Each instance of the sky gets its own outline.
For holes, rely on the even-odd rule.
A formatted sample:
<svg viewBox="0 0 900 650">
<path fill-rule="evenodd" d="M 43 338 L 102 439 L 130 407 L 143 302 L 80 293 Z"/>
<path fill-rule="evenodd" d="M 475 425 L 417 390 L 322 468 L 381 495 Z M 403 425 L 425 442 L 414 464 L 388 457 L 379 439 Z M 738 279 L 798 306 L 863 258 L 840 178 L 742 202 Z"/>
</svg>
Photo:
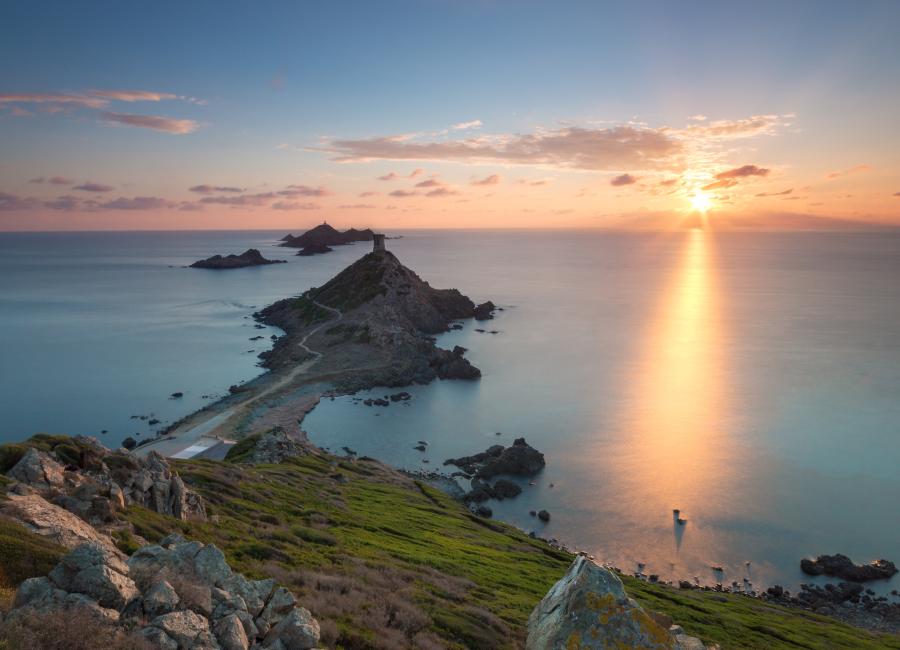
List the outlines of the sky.
<svg viewBox="0 0 900 650">
<path fill-rule="evenodd" d="M 699 223 L 726 228 L 793 228 L 900 224 L 900 1 L 843 2 L 539 2 L 503 0 L 411 0 L 400 2 L 55 2 L 15 0 L 0 4 L 0 230 L 301 229 L 326 221 L 340 227 L 413 228 L 667 228 Z"/>
</svg>

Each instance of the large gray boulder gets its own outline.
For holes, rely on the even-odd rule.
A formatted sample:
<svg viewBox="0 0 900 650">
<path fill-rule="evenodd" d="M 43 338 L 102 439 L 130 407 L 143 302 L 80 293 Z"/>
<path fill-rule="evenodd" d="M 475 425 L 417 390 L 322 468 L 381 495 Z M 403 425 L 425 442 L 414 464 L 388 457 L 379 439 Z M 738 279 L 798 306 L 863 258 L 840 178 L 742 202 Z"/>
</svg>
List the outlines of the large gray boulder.
<svg viewBox="0 0 900 650">
<path fill-rule="evenodd" d="M 682 633 L 678 635 L 662 626 L 632 599 L 628 597 L 620 580 L 613 572 L 595 564 L 583 556 L 578 556 L 565 576 L 553 586 L 529 617 L 526 650 L 550 650 L 574 648 L 584 649 L 617 648 L 642 648 L 648 650 L 703 648 L 703 643 Z"/>
<path fill-rule="evenodd" d="M 47 453 L 30 447 L 19 461 L 7 474 L 7 476 L 39 490 L 46 490 L 52 488 L 61 488 L 65 483 L 64 467 Z"/>
<path fill-rule="evenodd" d="M 302 608 L 295 608 L 268 633 L 265 642 L 265 647 L 276 646 L 280 643 L 283 647 L 293 650 L 307 650 L 317 647 L 320 633 L 319 624 L 308 611 Z"/>
</svg>

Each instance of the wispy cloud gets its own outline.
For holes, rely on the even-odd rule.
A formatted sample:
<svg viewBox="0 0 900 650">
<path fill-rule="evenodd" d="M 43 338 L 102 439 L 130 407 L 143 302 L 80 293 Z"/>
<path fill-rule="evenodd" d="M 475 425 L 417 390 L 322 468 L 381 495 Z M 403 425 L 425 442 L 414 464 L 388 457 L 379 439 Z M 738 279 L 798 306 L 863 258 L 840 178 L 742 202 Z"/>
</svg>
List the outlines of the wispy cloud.
<svg viewBox="0 0 900 650">
<path fill-rule="evenodd" d="M 455 190 L 451 189 L 447 187 L 442 186 L 432 190 L 426 193 L 425 196 L 431 198 L 436 198 L 456 195 L 459 193 Z"/>
<path fill-rule="evenodd" d="M 80 185 L 74 186 L 73 189 L 88 192 L 101 193 L 113 191 L 115 188 L 111 186 L 91 182 L 87 182 Z"/>
<path fill-rule="evenodd" d="M 615 177 L 610 180 L 610 185 L 615 186 L 625 186 L 630 185 L 636 183 L 638 179 L 634 176 L 630 174 L 626 173 Z"/>
<path fill-rule="evenodd" d="M 844 170 L 834 171 L 827 174 L 825 179 L 831 180 L 845 176 L 871 171 L 872 167 L 866 164 L 860 164 Z"/>
<path fill-rule="evenodd" d="M 389 193 L 390 196 L 400 198 L 406 198 L 416 196 L 419 194 L 415 191 L 401 190 L 397 189 Z"/>
<path fill-rule="evenodd" d="M 444 184 L 437 179 L 432 178 L 415 184 L 415 187 L 421 188 L 440 187 Z"/>
<path fill-rule="evenodd" d="M 378 206 L 371 204 L 359 203 L 354 204 L 343 204 L 338 206 L 339 209 L 374 209 Z"/>
<path fill-rule="evenodd" d="M 94 98 L 109 100 L 128 102 L 137 102 L 142 101 L 157 102 L 165 100 L 174 100 L 180 98 L 176 95 L 171 93 L 165 93 L 152 91 L 134 90 L 90 90 L 86 94 Z"/>
<path fill-rule="evenodd" d="M 286 190 L 279 191 L 278 194 L 285 196 L 297 196 L 320 197 L 328 196 L 333 193 L 324 186 L 312 187 L 304 185 L 289 185 Z"/>
<path fill-rule="evenodd" d="M 476 128 L 480 128 L 483 124 L 481 120 L 474 120 L 462 122 L 452 125 L 452 130 L 464 130 Z"/>
<path fill-rule="evenodd" d="M 731 187 L 737 184 L 741 178 L 752 177 L 766 177 L 771 171 L 767 168 L 763 168 L 756 165 L 749 164 L 739 167 L 730 169 L 716 174 L 714 182 L 703 187 L 704 190 L 711 190 Z"/>
<path fill-rule="evenodd" d="M 498 174 L 493 174 L 484 178 L 471 181 L 471 185 L 478 186 L 485 186 L 496 185 L 501 182 L 501 176 Z"/>
<path fill-rule="evenodd" d="M 72 106 L 98 109 L 106 107 L 110 101 L 101 97 L 95 97 L 83 94 L 47 93 L 6 93 L 0 95 L 0 104 L 49 104 L 59 106 Z"/>
<path fill-rule="evenodd" d="M 295 210 L 317 210 L 321 209 L 321 206 L 317 204 L 309 202 L 278 201 L 278 202 L 273 203 L 271 207 L 276 210 L 292 211 Z"/>
<path fill-rule="evenodd" d="M 159 131 L 179 135 L 192 133 L 200 127 L 199 123 L 193 120 L 185 119 L 178 119 L 159 116 L 141 115 L 125 113 L 103 112 L 101 115 L 104 120 L 113 123 Z"/>
<path fill-rule="evenodd" d="M 201 194 L 226 193 L 239 193 L 243 192 L 243 189 L 231 186 L 214 186 L 206 184 L 199 185 L 196 185 L 190 188 L 189 191 Z"/>
<path fill-rule="evenodd" d="M 764 192 L 755 194 L 756 197 L 770 197 L 783 196 L 790 195 L 793 191 L 793 187 L 782 191 L 766 193 Z"/>
<path fill-rule="evenodd" d="M 121 197 L 99 205 L 102 209 L 124 210 L 144 210 L 168 208 L 174 207 L 175 203 L 164 198 L 143 196 L 139 196 L 131 198 Z"/>
</svg>

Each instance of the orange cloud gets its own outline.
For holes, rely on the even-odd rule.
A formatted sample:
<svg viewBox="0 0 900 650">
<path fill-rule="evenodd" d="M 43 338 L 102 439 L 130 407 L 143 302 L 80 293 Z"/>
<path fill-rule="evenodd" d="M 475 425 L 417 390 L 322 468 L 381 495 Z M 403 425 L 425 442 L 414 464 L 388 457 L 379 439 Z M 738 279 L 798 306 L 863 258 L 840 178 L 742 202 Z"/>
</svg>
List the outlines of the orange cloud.
<svg viewBox="0 0 900 650">
<path fill-rule="evenodd" d="M 471 185 L 480 186 L 486 186 L 499 184 L 501 181 L 501 176 L 498 174 L 493 174 L 481 179 L 472 180 Z"/>
<path fill-rule="evenodd" d="M 610 185 L 615 186 L 623 186 L 630 185 L 636 183 L 638 179 L 630 174 L 626 173 L 615 177 L 610 180 Z"/>
<path fill-rule="evenodd" d="M 845 170 L 835 171 L 828 173 L 825 177 L 826 179 L 831 180 L 844 176 L 870 171 L 872 167 L 866 164 L 860 164 Z"/>
<path fill-rule="evenodd" d="M 108 122 L 141 128 L 145 128 L 177 135 L 188 134 L 198 129 L 200 125 L 196 121 L 187 119 L 176 119 L 167 117 L 108 112 L 103 112 L 102 117 Z"/>
</svg>

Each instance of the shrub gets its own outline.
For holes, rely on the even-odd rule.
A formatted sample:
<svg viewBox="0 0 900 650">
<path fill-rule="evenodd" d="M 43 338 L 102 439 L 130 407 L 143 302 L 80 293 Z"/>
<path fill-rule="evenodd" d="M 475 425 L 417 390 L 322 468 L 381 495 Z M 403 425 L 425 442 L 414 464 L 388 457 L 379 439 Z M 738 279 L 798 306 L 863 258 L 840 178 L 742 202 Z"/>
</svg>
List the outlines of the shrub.
<svg viewBox="0 0 900 650">
<path fill-rule="evenodd" d="M 88 608 L 78 607 L 69 609 L 46 612 L 25 614 L 0 625 L 0 645 L 0 649 L 5 647 L 11 650 L 152 650 L 152 646 L 146 641 L 133 635 L 128 634 L 120 628 L 101 619 Z"/>
<path fill-rule="evenodd" d="M 295 536 L 309 543 L 331 546 L 337 545 L 337 539 L 331 534 L 325 531 L 303 526 L 294 526 L 290 530 Z"/>
</svg>

